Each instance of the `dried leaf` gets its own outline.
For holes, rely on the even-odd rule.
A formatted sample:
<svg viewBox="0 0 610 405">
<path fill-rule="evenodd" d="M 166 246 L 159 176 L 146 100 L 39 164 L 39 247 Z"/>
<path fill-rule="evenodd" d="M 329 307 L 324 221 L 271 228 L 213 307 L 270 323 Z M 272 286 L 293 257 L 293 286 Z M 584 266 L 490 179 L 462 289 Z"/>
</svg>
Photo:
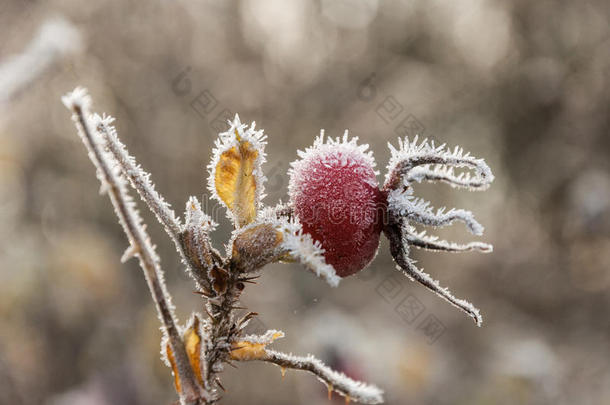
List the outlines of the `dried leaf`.
<svg viewBox="0 0 610 405">
<path fill-rule="evenodd" d="M 242 340 L 234 342 L 232 345 L 231 358 L 235 360 L 244 361 L 263 359 L 267 354 L 265 350 L 266 346 L 270 344 L 276 339 L 284 337 L 284 333 L 276 330 L 268 330 L 265 334 L 260 336 L 252 335 L 244 337 Z"/>
<path fill-rule="evenodd" d="M 285 253 L 281 245 L 283 241 L 283 233 L 270 223 L 265 223 L 261 224 L 253 224 L 252 226 L 239 230 L 233 241 L 232 254 L 232 259 L 238 271 L 243 272 L 252 272 L 257 270 L 267 264 L 278 260 Z"/>
<path fill-rule="evenodd" d="M 203 340 L 202 335 L 201 322 L 199 316 L 195 314 L 192 315 L 183 334 L 183 339 L 190 365 L 199 383 L 203 386 L 203 372 L 202 368 L 203 364 L 202 359 L 202 346 Z M 174 377 L 174 382 L 177 393 L 181 393 L 181 384 L 177 370 L 173 352 L 168 342 L 165 346 L 166 358 L 172 370 Z"/>
<path fill-rule="evenodd" d="M 263 131 L 254 131 L 254 123 L 248 128 L 240 123 L 237 114 L 228 131 L 220 134 L 214 150 L 212 161 L 209 166 L 210 174 L 208 186 L 213 196 L 226 206 L 236 226 L 241 227 L 252 222 L 256 217 L 262 197 L 265 179 L 261 166 L 265 159 L 264 146 L 265 145 Z"/>
</svg>

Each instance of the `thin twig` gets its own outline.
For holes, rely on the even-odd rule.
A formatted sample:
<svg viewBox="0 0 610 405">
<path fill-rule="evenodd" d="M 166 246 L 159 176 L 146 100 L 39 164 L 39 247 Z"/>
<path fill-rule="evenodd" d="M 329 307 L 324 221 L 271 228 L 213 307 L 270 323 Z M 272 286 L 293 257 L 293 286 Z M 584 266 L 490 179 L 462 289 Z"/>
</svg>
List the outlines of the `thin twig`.
<svg viewBox="0 0 610 405">
<path fill-rule="evenodd" d="M 113 120 L 112 117 L 102 117 L 96 116 L 97 128 L 104 138 L 106 146 L 120 167 L 121 171 L 162 225 L 172 241 L 190 273 L 200 286 L 210 286 L 206 271 L 201 271 L 187 251 L 182 233 L 183 228 L 181 223 L 170 206 L 155 189 L 153 184 L 150 180 L 150 174 L 145 171 L 137 163 L 134 157 L 129 155 L 125 145 L 118 139 L 115 128 L 111 124 Z"/>
<path fill-rule="evenodd" d="M 328 389 L 337 392 L 342 395 L 351 400 L 366 404 L 378 404 L 383 403 L 383 391 L 376 386 L 353 380 L 342 373 L 333 370 L 324 364 L 323 362 L 311 355 L 305 357 L 292 355 L 270 350 L 266 350 L 266 355 L 256 360 L 258 360 L 275 364 L 285 369 L 293 369 L 307 371 L 314 374 L 319 379 L 327 385 Z"/>
<path fill-rule="evenodd" d="M 124 231 L 128 238 L 131 245 L 130 252 L 137 257 L 144 274 L 165 332 L 169 338 L 170 345 L 174 355 L 182 388 L 180 395 L 182 404 L 201 404 L 200 399 L 209 397 L 207 393 L 198 385 L 187 355 L 184 344 L 177 328 L 172 303 L 165 284 L 159 258 L 156 254 L 133 201 L 126 190 L 125 180 L 118 176 L 115 169 L 116 162 L 101 148 L 99 136 L 91 122 L 88 109 L 90 103 L 89 98 L 84 89 L 78 88 L 63 98 L 64 103 L 73 113 L 72 118 L 83 141 L 89 152 L 89 156 L 97 170 L 98 177 L 102 183 L 102 190 L 107 192 Z"/>
</svg>

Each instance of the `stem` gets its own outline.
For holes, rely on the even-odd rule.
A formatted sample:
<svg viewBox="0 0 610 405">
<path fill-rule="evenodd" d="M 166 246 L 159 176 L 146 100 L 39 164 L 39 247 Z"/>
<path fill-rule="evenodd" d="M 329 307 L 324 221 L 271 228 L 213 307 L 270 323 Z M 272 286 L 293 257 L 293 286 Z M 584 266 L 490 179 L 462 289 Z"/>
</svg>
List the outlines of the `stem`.
<svg viewBox="0 0 610 405">
<path fill-rule="evenodd" d="M 110 124 L 113 118 L 100 118 L 97 128 L 104 138 L 106 146 L 120 167 L 121 171 L 162 225 L 169 236 L 190 273 L 200 286 L 208 288 L 210 283 L 207 275 L 207 271 L 196 264 L 192 257 L 188 254 L 180 221 L 170 208 L 168 203 L 157 192 L 149 179 L 150 175 L 143 170 L 129 154 L 126 148 L 117 137 L 115 129 Z"/>
<path fill-rule="evenodd" d="M 344 374 L 333 370 L 324 364 L 323 362 L 311 355 L 304 357 L 296 356 L 271 350 L 266 350 L 266 355 L 258 360 L 264 361 L 278 365 L 283 369 L 296 369 L 310 372 L 327 385 L 329 392 L 335 391 L 349 399 L 357 401 L 366 404 L 378 404 L 383 402 L 383 392 L 375 386 L 356 381 L 348 377 Z"/>
<path fill-rule="evenodd" d="M 88 98 L 83 92 L 77 89 L 74 93 L 64 99 L 66 105 L 73 113 L 73 119 L 92 160 L 97 169 L 103 188 L 108 194 L 121 224 L 131 244 L 130 251 L 138 258 L 164 330 L 169 338 L 170 345 L 174 354 L 182 389 L 179 395 L 182 404 L 200 404 L 200 399 L 205 398 L 207 403 L 208 394 L 199 387 L 189 362 L 185 347 L 177 327 L 172 308 L 171 299 L 163 279 L 163 274 L 158 257 L 155 252 L 132 200 L 125 189 L 123 180 L 112 171 L 113 164 L 108 155 L 103 152 L 97 139 L 99 136 L 91 126 L 87 116 Z"/>
</svg>

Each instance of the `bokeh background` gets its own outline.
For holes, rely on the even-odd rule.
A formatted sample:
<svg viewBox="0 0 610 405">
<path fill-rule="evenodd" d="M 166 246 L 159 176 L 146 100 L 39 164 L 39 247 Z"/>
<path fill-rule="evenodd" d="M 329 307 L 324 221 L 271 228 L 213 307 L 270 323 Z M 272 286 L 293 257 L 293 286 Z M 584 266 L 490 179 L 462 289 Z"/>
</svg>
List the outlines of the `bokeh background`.
<svg viewBox="0 0 610 405">
<path fill-rule="evenodd" d="M 72 0 L 29 1 L 3 0 L 0 4 L 0 395 L 0 404 L 168 404 L 175 400 L 170 372 L 159 359 L 159 325 L 137 262 L 118 263 L 126 242 L 106 197 L 99 197 L 99 183 L 59 97 L 79 84 L 90 88 L 95 110 L 116 116 L 119 135 L 153 177 L 158 187 L 180 213 L 189 194 L 206 199 L 206 169 L 213 142 L 226 117 L 238 112 L 243 121 L 254 121 L 268 133 L 267 204 L 286 198 L 289 162 L 325 127 L 327 135 L 340 136 L 346 128 L 374 151 L 382 177 L 390 154 L 386 142 L 415 133 L 465 148 L 488 161 L 497 179 L 486 193 L 469 193 L 441 185 L 419 186 L 416 191 L 437 205 L 472 209 L 487 229 L 483 239 L 496 245 L 493 255 L 413 252 L 420 265 L 456 293 L 480 307 L 486 322 L 478 329 L 468 317 L 394 270 L 386 240 L 371 267 L 333 289 L 295 265 L 269 265 L 258 285 L 247 287 L 243 303 L 261 314 L 253 329 L 280 328 L 288 335 L 274 345 L 280 350 L 315 354 L 333 366 L 386 389 L 387 404 L 610 404 L 610 7 L 606 1 L 378 1 L 374 0 L 218 1 L 168 0 L 83 2 Z M 327 404 L 326 388 L 309 375 L 290 371 L 283 380 L 276 366 L 252 363 L 226 370 L 224 404 Z M 181 320 L 203 307 L 163 231 L 142 207 L 162 260 Z M 231 230 L 221 210 L 206 202 L 222 226 L 212 236 L 221 249 Z M 462 242 L 470 238 L 459 224 L 437 233 Z"/>
</svg>

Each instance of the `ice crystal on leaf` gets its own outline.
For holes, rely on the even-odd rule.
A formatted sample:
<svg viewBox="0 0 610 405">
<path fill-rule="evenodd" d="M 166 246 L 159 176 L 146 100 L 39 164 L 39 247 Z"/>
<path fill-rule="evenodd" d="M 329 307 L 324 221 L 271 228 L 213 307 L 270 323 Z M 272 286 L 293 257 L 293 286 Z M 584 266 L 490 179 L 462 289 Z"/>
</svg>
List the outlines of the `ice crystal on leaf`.
<svg viewBox="0 0 610 405">
<path fill-rule="evenodd" d="M 198 199 L 192 196 L 187 201 L 183 223 L 156 189 L 149 173 L 145 172 L 119 140 L 111 117 L 89 114 L 90 98 L 84 89 L 78 88 L 63 98 L 94 165 L 104 193 L 108 194 L 130 244 L 122 259 L 138 257 L 162 324 L 162 357 L 172 371 L 181 404 L 209 405 L 218 403 L 224 388 L 219 377 L 225 365 L 237 361 L 265 361 L 286 369 L 303 370 L 314 374 L 330 390 L 360 403 L 375 404 L 383 402 L 383 392 L 377 387 L 355 381 L 331 369 L 312 356 L 296 356 L 267 349 L 274 340 L 284 336 L 283 332 L 271 330 L 262 335 L 244 335 L 244 329 L 258 313 L 248 312 L 238 318 L 240 297 L 247 283 L 253 283 L 266 264 L 277 262 L 297 262 L 333 286 L 337 286 L 341 279 L 365 268 L 376 255 L 381 232 L 390 239 L 390 251 L 400 270 L 474 318 L 479 326 L 482 320 L 478 310 L 466 301 L 455 297 L 416 265 L 409 255 L 411 247 L 445 252 L 492 251 L 491 245 L 476 241 L 460 245 L 416 231 L 415 224 L 434 227 L 448 226 L 457 221 L 463 222 L 471 233 L 479 236 L 484 230 L 470 211 L 459 209 L 433 209 L 430 203 L 414 196 L 412 184 L 422 182 L 443 182 L 458 188 L 481 190 L 489 186 L 494 177 L 486 163 L 457 147 L 451 150 L 427 141 L 400 139 L 397 149 L 390 145 L 391 156 L 384 184 L 379 186 L 373 153 L 346 132 L 341 138 L 325 138 L 323 130 L 311 148 L 298 152 L 299 159 L 290 168 L 289 203 L 263 207 L 265 177 L 262 170 L 265 157 L 266 136 L 252 125 L 242 124 L 237 115 L 228 123 L 229 129 L 218 136 L 209 166 L 208 190 L 225 208 L 235 227 L 224 256 L 213 248 L 210 235 L 217 225 L 203 210 Z M 126 189 L 132 187 L 164 227 L 204 300 L 206 317 L 194 313 L 183 328 L 179 328 L 158 257 L 133 200 Z"/>
<path fill-rule="evenodd" d="M 227 208 L 230 215 L 236 225 L 241 227 L 253 221 L 264 197 L 264 184 L 266 180 L 262 170 L 262 165 L 265 161 L 265 154 L 264 149 L 266 137 L 261 130 L 255 130 L 255 122 L 248 127 L 240 122 L 237 114 L 226 132 L 220 133 L 213 150 L 212 159 L 208 167 L 209 171 L 208 188 L 213 198 L 217 199 Z"/>
</svg>

